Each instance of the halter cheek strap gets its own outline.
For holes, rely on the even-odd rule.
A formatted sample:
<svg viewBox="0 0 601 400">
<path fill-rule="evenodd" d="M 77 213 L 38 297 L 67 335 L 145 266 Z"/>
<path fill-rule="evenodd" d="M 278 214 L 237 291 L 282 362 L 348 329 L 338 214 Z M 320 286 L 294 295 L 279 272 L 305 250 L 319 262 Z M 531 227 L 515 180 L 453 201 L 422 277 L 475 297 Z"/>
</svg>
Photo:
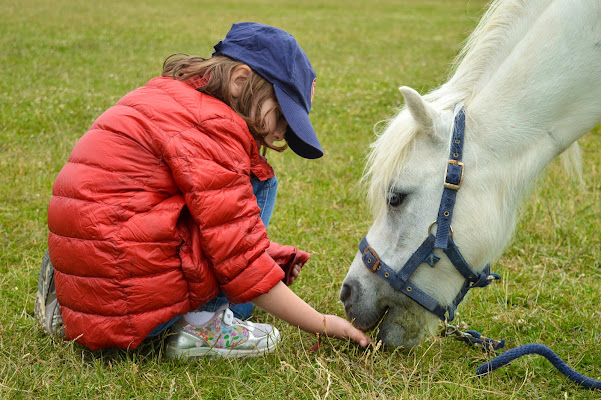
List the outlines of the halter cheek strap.
<svg viewBox="0 0 601 400">
<path fill-rule="evenodd" d="M 451 225 L 451 221 L 457 193 L 462 185 L 464 164 L 461 162 L 462 158 L 465 126 L 465 112 L 463 106 L 455 116 L 448 163 L 445 172 L 444 187 L 437 219 L 437 232 L 436 236 L 435 247 L 445 249 L 447 247 Z"/>
<path fill-rule="evenodd" d="M 366 267 L 387 281 L 394 289 L 402 292 L 432 313 L 439 317 L 443 321 L 452 321 L 457 307 L 471 288 L 488 286 L 493 280 L 501 279 L 501 275 L 490 273 L 490 264 L 486 265 L 482 272 L 475 273 L 462 256 L 451 235 L 451 221 L 457 192 L 462 185 L 464 165 L 461 161 L 462 157 L 465 126 L 465 111 L 462 106 L 455 115 L 450 154 L 445 173 L 444 188 L 437 220 L 437 231 L 436 236 L 430 234 L 412 255 L 398 272 L 394 270 L 381 260 L 376 252 L 369 244 L 365 235 L 359 245 L 359 250 L 362 255 L 362 259 Z M 436 299 L 408 281 L 420 264 L 425 263 L 434 268 L 439 258 L 432 253 L 435 248 L 442 249 L 455 268 L 465 279 L 464 283 L 452 304 L 446 307 L 440 304 Z"/>
</svg>

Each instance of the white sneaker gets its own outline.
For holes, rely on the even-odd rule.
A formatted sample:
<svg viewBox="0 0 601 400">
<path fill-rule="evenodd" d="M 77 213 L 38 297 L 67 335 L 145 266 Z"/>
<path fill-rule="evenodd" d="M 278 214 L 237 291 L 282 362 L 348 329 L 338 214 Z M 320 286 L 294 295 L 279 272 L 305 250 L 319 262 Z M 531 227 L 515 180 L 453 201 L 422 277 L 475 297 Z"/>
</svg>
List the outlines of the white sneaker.
<svg viewBox="0 0 601 400">
<path fill-rule="evenodd" d="M 257 356 L 273 351 L 281 339 L 279 332 L 276 328 L 268 324 L 262 324 L 236 319 L 229 308 L 225 308 L 216 312 L 212 318 L 202 326 L 195 326 L 188 321 L 185 315 L 172 327 L 174 334 L 170 339 L 167 348 L 167 355 L 172 358 L 187 357 L 195 358 L 200 357 L 236 357 Z"/>
</svg>

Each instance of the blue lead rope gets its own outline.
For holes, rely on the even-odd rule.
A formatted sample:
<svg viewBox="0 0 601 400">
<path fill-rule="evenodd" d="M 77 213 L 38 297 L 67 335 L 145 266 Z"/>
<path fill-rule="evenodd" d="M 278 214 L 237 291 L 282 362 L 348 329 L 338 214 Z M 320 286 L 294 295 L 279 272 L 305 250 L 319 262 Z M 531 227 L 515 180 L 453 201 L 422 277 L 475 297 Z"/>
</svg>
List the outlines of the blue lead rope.
<svg viewBox="0 0 601 400">
<path fill-rule="evenodd" d="M 560 372 L 574 382 L 590 390 L 601 390 L 601 381 L 589 378 L 577 372 L 571 368 L 558 356 L 549 348 L 540 344 L 527 344 L 506 351 L 495 358 L 479 366 L 476 370 L 476 376 L 483 376 L 501 367 L 522 356 L 530 354 L 538 354 L 544 356 Z M 479 332 L 470 330 L 464 332 L 455 326 L 447 324 L 441 334 L 444 337 L 452 337 L 468 344 L 480 347 L 484 350 L 494 354 L 495 352 L 504 348 L 505 344 L 505 340 L 496 340 L 482 336 Z"/>
<path fill-rule="evenodd" d="M 601 390 L 601 381 L 589 378 L 577 372 L 571 368 L 558 356 L 549 348 L 540 344 L 527 344 L 506 351 L 492 360 L 479 366 L 476 370 L 476 375 L 481 376 L 485 375 L 501 367 L 522 356 L 530 354 L 538 354 L 543 356 L 564 375 L 574 382 L 588 389 L 595 390 L 593 389 Z"/>
</svg>

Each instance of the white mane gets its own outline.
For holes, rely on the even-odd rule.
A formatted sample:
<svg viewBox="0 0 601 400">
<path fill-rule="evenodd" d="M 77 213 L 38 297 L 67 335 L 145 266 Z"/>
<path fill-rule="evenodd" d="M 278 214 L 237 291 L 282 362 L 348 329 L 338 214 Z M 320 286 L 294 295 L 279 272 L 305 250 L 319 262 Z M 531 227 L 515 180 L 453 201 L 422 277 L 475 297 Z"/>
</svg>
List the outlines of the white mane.
<svg viewBox="0 0 601 400">
<path fill-rule="evenodd" d="M 422 97 L 438 110 L 451 109 L 456 103 L 463 103 L 468 109 L 468 119 L 470 102 L 492 78 L 498 68 L 532 27 L 534 21 L 542 15 L 547 7 L 552 4 L 552 0 L 494 0 L 489 7 L 453 64 L 455 67 L 448 81 L 437 89 Z M 394 180 L 409 157 L 414 139 L 420 129 L 404 107 L 393 119 L 389 120 L 381 132 L 376 132 L 377 140 L 372 143 L 364 173 L 363 182 L 369 182 L 368 197 L 372 209 L 377 216 L 383 206 L 390 183 Z M 562 155 L 566 169 L 575 171 L 581 178 L 580 151 L 576 142 Z M 542 43 L 546 38 L 540 38 Z"/>
<path fill-rule="evenodd" d="M 495 0 L 489 7 L 473 32 L 467 40 L 465 45 L 454 62 L 455 68 L 454 72 L 446 84 L 436 91 L 427 96 L 427 100 L 434 102 L 443 98 L 448 99 L 453 104 L 461 100 L 468 107 L 472 98 L 491 80 L 497 69 L 521 40 L 525 37 L 535 21 L 553 1 L 547 0 Z"/>
</svg>

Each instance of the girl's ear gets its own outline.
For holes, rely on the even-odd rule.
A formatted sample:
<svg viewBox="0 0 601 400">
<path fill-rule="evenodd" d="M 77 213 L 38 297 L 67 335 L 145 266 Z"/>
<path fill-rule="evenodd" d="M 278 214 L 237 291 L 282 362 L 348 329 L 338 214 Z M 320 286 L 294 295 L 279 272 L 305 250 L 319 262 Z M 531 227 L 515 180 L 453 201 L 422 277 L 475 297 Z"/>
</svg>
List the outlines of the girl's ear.
<svg viewBox="0 0 601 400">
<path fill-rule="evenodd" d="M 234 69 L 231 76 L 229 85 L 230 93 L 233 98 L 237 98 L 241 93 L 243 88 L 251 73 L 251 68 L 246 65 L 240 65 Z"/>
</svg>

